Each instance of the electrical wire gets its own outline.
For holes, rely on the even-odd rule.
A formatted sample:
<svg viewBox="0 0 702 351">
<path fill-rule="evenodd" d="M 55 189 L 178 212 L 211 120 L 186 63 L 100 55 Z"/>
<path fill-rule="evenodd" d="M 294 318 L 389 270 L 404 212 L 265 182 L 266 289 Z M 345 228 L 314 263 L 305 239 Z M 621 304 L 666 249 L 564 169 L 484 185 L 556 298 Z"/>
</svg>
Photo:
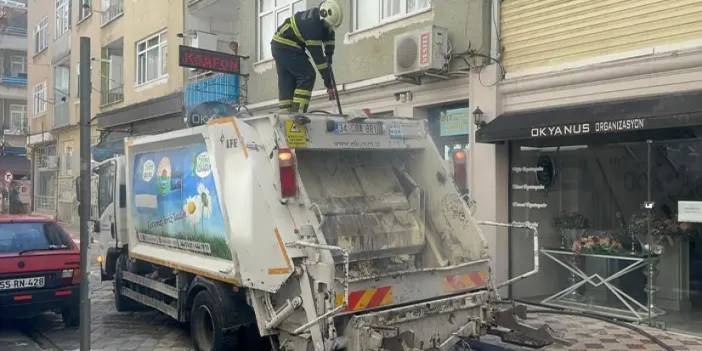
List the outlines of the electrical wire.
<svg viewBox="0 0 702 351">
<path fill-rule="evenodd" d="M 629 323 L 622 322 L 614 319 L 600 316 L 589 313 L 583 312 L 568 311 L 560 309 L 553 309 L 553 307 L 537 303 L 519 300 L 511 300 L 511 301 L 526 305 L 530 305 L 547 308 L 549 309 L 533 310 L 527 309 L 527 313 L 534 314 L 546 314 L 569 315 L 588 318 L 598 320 L 625 328 L 635 332 L 647 338 L 659 346 L 666 351 L 674 351 L 674 349 L 655 336 L 649 333 L 644 330 Z M 503 300 L 504 303 L 510 303 L 510 300 Z"/>
</svg>

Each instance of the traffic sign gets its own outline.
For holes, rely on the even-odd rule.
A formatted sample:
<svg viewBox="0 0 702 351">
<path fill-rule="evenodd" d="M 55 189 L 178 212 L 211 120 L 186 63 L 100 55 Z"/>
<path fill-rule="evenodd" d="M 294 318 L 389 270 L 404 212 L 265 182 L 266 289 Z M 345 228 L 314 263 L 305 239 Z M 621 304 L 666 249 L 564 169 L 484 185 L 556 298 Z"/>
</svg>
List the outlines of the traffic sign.
<svg viewBox="0 0 702 351">
<path fill-rule="evenodd" d="M 13 175 L 10 171 L 6 171 L 4 174 L 3 179 L 5 183 L 11 183 L 13 179 Z"/>
</svg>

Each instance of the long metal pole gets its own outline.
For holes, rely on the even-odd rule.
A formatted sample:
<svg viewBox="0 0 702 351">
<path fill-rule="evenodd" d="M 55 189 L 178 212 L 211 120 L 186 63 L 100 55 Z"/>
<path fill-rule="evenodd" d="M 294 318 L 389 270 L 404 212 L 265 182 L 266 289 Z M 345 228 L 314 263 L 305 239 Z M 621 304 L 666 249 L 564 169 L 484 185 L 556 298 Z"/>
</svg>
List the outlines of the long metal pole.
<svg viewBox="0 0 702 351">
<path fill-rule="evenodd" d="M 89 237 L 89 226 L 91 197 L 90 168 L 91 161 L 90 142 L 91 85 L 90 58 L 90 37 L 80 37 L 80 155 L 80 204 L 79 208 L 80 226 L 80 272 L 81 276 L 80 291 L 80 351 L 90 351 L 90 303 L 88 251 Z"/>
<path fill-rule="evenodd" d="M 647 241 L 649 252 L 645 254 L 648 258 L 648 281 L 647 302 L 648 320 L 649 326 L 652 326 L 653 294 L 654 285 L 653 280 L 653 269 L 651 256 L 653 253 L 651 229 L 651 216 L 653 209 L 650 205 L 652 200 L 651 198 L 652 176 L 652 162 L 651 151 L 653 140 L 647 140 L 647 203 L 649 208 L 647 210 Z"/>
</svg>

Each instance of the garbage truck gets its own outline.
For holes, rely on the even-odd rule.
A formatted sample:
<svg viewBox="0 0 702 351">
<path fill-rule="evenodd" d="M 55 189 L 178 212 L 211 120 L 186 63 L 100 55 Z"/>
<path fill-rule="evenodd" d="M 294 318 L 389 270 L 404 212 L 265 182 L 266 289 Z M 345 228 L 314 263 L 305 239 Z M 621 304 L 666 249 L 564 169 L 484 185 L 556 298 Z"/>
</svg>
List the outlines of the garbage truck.
<svg viewBox="0 0 702 351">
<path fill-rule="evenodd" d="M 286 115 L 274 114 L 245 118 L 226 117 L 210 120 L 208 124 L 162 134 L 125 138 L 125 153 L 96 165 L 98 203 L 94 223 L 102 280 L 114 280 L 115 309 L 122 312 L 146 305 L 190 326 L 195 350 L 239 349 L 244 350 L 453 350 L 503 325 L 514 327 L 513 312 L 500 310 L 486 241 L 465 200 L 454 183 L 453 174 L 432 142 L 425 121 L 399 118 L 355 119 L 323 114 Z"/>
</svg>

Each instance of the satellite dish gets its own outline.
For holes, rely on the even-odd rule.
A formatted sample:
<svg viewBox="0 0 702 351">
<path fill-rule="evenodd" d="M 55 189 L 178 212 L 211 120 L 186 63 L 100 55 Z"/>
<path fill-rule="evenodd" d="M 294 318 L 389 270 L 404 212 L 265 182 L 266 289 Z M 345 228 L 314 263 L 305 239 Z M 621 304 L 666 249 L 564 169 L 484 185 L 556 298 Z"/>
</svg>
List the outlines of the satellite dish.
<svg viewBox="0 0 702 351">
<path fill-rule="evenodd" d="M 186 125 L 189 127 L 193 127 L 207 124 L 212 119 L 221 118 L 219 117 L 235 116 L 236 112 L 232 106 L 228 104 L 216 101 L 208 101 L 200 104 L 188 111 L 185 120 Z"/>
</svg>

